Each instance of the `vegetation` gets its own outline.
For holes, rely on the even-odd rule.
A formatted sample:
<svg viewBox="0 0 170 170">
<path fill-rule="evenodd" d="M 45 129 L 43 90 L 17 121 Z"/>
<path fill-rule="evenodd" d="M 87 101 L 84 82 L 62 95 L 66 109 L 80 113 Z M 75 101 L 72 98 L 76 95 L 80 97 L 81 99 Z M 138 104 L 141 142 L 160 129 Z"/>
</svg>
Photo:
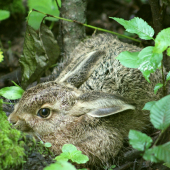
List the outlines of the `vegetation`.
<svg viewBox="0 0 170 170">
<path fill-rule="evenodd" d="M 67 162 L 69 160 L 74 163 L 74 162 L 78 164 L 82 164 L 86 163 L 89 159 L 86 155 L 83 155 L 81 151 L 77 150 L 77 149 L 74 145 L 70 144 L 67 144 L 63 145 L 62 149 L 62 153 L 54 159 L 58 161 L 57 162 L 53 164 L 52 164 L 44 169 L 45 170 L 49 170 L 56 169 L 65 170 L 69 169 L 72 170 L 76 170 L 76 169 L 71 163 Z M 82 169 L 80 170 L 84 170 L 86 169 Z"/>
<path fill-rule="evenodd" d="M 24 14 L 25 13 L 25 9 L 23 5 L 22 0 L 7 0 L 5 1 L 0 1 L 0 9 L 7 11 L 8 11 L 12 14 L 10 15 L 14 15 L 18 13 L 20 14 Z"/>
<path fill-rule="evenodd" d="M 0 100 L 0 121 L 1 119 L 0 128 L 0 170 L 3 169 L 9 169 L 14 166 L 21 164 L 23 162 L 24 150 L 23 145 L 24 145 L 23 141 L 19 141 L 19 140 L 21 137 L 21 132 L 15 129 L 13 129 L 7 120 L 7 118 L 6 113 L 2 111 L 2 105 L 3 103 L 7 104 L 1 99 Z M 15 98 L 21 97 L 21 88 L 15 86 L 13 87 L 7 87 L 0 90 L 0 96 L 3 96 L 7 98 Z M 0 61 L 4 60 L 3 59 L 3 56 L 1 51 L 0 53 Z M 20 89 L 19 91 L 17 90 Z"/>
<path fill-rule="evenodd" d="M 163 64 L 162 59 L 163 61 L 163 52 L 166 51 L 168 56 L 170 56 L 170 47 L 169 49 L 170 44 L 169 40 L 170 32 L 170 28 L 164 29 L 157 35 L 155 39 L 153 38 L 154 32 L 153 28 L 146 23 L 146 22 L 139 18 L 135 18 L 129 21 L 126 21 L 122 19 L 116 18 L 112 18 L 124 26 L 126 30 L 131 33 L 136 33 L 141 39 L 150 40 L 155 40 L 155 46 L 150 46 L 145 48 L 140 52 L 133 52 L 133 53 L 126 51 L 122 52 L 117 58 L 124 66 L 131 68 L 138 68 L 142 73 L 146 80 L 150 83 L 149 77 L 151 73 L 154 73 L 158 68 L 162 73 L 162 83 L 157 84 L 154 89 L 155 95 L 162 86 L 164 91 L 168 80 L 170 80 L 170 71 L 167 75 L 165 81 L 164 79 Z M 170 107 L 169 103 L 170 99 L 170 94 L 157 101 L 148 102 L 142 110 L 150 110 L 150 120 L 153 125 L 156 129 L 160 130 L 159 136 L 155 142 L 153 142 L 152 138 L 143 133 L 134 130 L 130 130 L 129 134 L 130 144 L 136 149 L 143 152 L 143 158 L 152 162 L 160 162 L 164 161 L 168 166 L 170 163 L 170 141 L 162 145 L 157 145 L 157 143 L 165 131 L 170 125 Z"/>
</svg>

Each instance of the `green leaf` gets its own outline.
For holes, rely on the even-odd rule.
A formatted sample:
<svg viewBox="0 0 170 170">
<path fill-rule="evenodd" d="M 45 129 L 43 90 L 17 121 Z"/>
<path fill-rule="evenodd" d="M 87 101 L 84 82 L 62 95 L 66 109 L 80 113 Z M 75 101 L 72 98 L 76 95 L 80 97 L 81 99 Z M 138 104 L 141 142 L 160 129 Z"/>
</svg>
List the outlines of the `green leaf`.
<svg viewBox="0 0 170 170">
<path fill-rule="evenodd" d="M 57 0 L 59 6 L 61 9 L 61 0 Z"/>
<path fill-rule="evenodd" d="M 138 58 L 139 58 L 138 63 L 140 65 L 138 69 L 141 71 L 147 81 L 150 82 L 149 78 L 150 74 L 150 73 L 154 73 L 158 67 L 163 58 L 162 52 L 161 54 L 159 54 L 153 53 L 153 48 L 155 47 L 149 46 L 145 48 L 139 53 Z"/>
<path fill-rule="evenodd" d="M 64 161 L 68 161 L 69 158 L 72 162 L 75 162 L 79 164 L 85 163 L 90 159 L 85 155 L 83 155 L 81 151 L 77 150 L 77 149 L 74 145 L 70 144 L 65 144 L 64 146 L 63 144 L 62 151 L 64 153 L 62 153 L 54 159 L 58 160 L 56 161 L 62 161 L 60 160 Z"/>
<path fill-rule="evenodd" d="M 163 165 L 168 167 L 169 169 L 170 167 L 170 163 L 164 163 Z"/>
<path fill-rule="evenodd" d="M 149 161 L 157 163 L 157 162 L 161 162 L 160 161 L 157 157 L 156 159 L 154 148 L 153 148 L 146 150 L 144 153 L 143 157 L 145 160 L 149 160 Z"/>
<path fill-rule="evenodd" d="M 64 153 L 65 152 L 69 152 L 70 153 L 74 151 L 77 151 L 77 149 L 74 145 L 70 144 L 64 144 L 62 148 L 62 152 Z"/>
<path fill-rule="evenodd" d="M 129 141 L 133 148 L 134 148 L 140 151 L 144 151 L 144 150 L 149 148 L 151 145 L 152 141 L 151 137 L 150 137 L 143 133 L 135 130 L 130 130 L 129 135 Z"/>
<path fill-rule="evenodd" d="M 168 47 L 167 51 L 167 55 L 170 56 L 170 47 Z"/>
<path fill-rule="evenodd" d="M 80 164 L 87 163 L 85 162 L 89 161 L 89 158 L 85 155 L 84 155 L 79 152 L 78 151 L 75 155 L 74 153 L 71 159 L 72 161 L 77 163 Z"/>
<path fill-rule="evenodd" d="M 169 71 L 166 78 L 166 81 L 170 80 L 170 71 Z"/>
<path fill-rule="evenodd" d="M 21 88 L 16 86 L 10 86 L 12 87 L 7 87 L 0 89 L 0 95 L 8 99 L 14 100 L 17 99 L 21 98 L 21 97 L 24 92 L 25 91 Z"/>
<path fill-rule="evenodd" d="M 156 102 L 157 101 L 150 101 L 152 102 L 147 102 L 142 110 L 149 110 L 150 111 L 152 107 Z"/>
<path fill-rule="evenodd" d="M 157 83 L 154 88 L 154 94 L 156 94 L 158 90 L 162 87 L 163 87 L 163 84 L 161 83 Z"/>
<path fill-rule="evenodd" d="M 46 147 L 51 147 L 53 145 L 51 143 L 47 142 L 43 145 Z"/>
<path fill-rule="evenodd" d="M 155 40 L 155 46 L 153 52 L 156 53 L 161 53 L 166 50 L 169 45 L 170 47 L 170 40 L 169 42 L 170 38 L 170 28 L 165 28 L 167 29 L 162 30 L 157 36 Z"/>
<path fill-rule="evenodd" d="M 118 59 L 121 63 L 123 65 L 126 67 L 133 68 L 138 68 L 139 67 L 138 60 L 138 56 L 139 52 L 133 52 L 123 51 L 125 52 L 121 52 L 118 56 L 118 57 L 115 58 Z"/>
<path fill-rule="evenodd" d="M 35 9 L 39 11 L 44 12 L 44 13 L 56 16 L 59 16 L 60 12 L 59 13 L 58 7 L 55 1 L 51 0 L 37 0 L 39 1 L 32 0 L 28 0 L 29 11 L 30 10 Z M 30 15 L 28 22 L 30 26 L 37 30 L 39 27 L 42 20 L 42 18 L 46 15 L 36 12 L 32 12 Z M 52 21 L 57 21 L 58 19 L 50 17 L 48 17 L 45 19 Z"/>
<path fill-rule="evenodd" d="M 166 96 L 155 103 L 151 109 L 150 119 L 152 123 L 156 129 L 165 130 L 170 124 L 170 105 L 169 103 L 170 99 L 170 95 L 169 95 L 167 96 Z"/>
<path fill-rule="evenodd" d="M 39 33 L 39 34 L 31 27 L 27 24 L 27 29 L 25 35 L 23 54 L 20 58 L 19 63 L 20 61 L 22 72 L 22 87 L 25 88 L 31 83 L 38 80 L 41 76 L 48 68 L 55 63 L 59 56 L 60 52 L 59 47 L 51 31 L 48 27 L 42 24 L 41 25 Z"/>
<path fill-rule="evenodd" d="M 50 164 L 50 166 L 44 168 L 44 170 L 76 170 L 76 169 L 71 163 L 64 161 L 60 161 L 53 164 Z"/>
<path fill-rule="evenodd" d="M 70 158 L 70 153 L 66 152 L 65 153 L 61 153 L 60 155 L 55 157 L 55 160 L 60 161 L 68 161 Z"/>
<path fill-rule="evenodd" d="M 157 158 L 160 160 L 162 160 L 162 161 L 170 163 L 170 142 L 168 142 L 164 144 L 159 146 L 154 147 L 154 154 L 156 157 Z"/>
<path fill-rule="evenodd" d="M 0 62 L 2 62 L 4 57 L 3 54 L 3 53 L 0 48 Z"/>
<path fill-rule="evenodd" d="M 146 151 L 143 156 L 144 159 L 149 160 L 152 162 L 158 162 L 163 161 L 169 163 L 170 161 L 170 142 L 168 142 L 164 144 L 159 146 L 156 146 Z"/>
<path fill-rule="evenodd" d="M 10 14 L 10 12 L 5 10 L 0 10 L 0 21 L 4 20 L 8 18 L 9 18 Z"/>
<path fill-rule="evenodd" d="M 29 18 L 27 18 L 28 20 L 28 25 L 29 25 L 36 30 L 38 30 L 42 21 L 42 20 L 45 15 L 34 11 L 30 13 Z M 40 9 L 39 7 L 39 11 L 44 11 L 42 6 Z"/>
<path fill-rule="evenodd" d="M 149 40 L 153 39 L 154 32 L 153 28 L 146 23 L 143 19 L 136 17 L 130 20 L 131 21 L 125 21 L 124 19 L 113 17 L 109 17 L 115 20 L 119 23 L 125 27 L 126 31 L 131 32 L 129 33 L 134 33 L 138 34 L 138 36 L 142 39 Z"/>
</svg>

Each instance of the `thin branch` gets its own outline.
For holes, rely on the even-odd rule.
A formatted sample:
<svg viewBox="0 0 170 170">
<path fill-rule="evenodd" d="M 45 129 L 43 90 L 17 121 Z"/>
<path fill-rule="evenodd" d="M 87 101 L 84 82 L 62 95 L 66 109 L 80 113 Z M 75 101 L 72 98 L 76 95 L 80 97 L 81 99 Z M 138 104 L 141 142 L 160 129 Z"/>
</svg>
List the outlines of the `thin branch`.
<svg viewBox="0 0 170 170">
<path fill-rule="evenodd" d="M 43 14 L 47 16 L 48 17 L 52 17 L 62 20 L 70 22 L 74 22 L 81 25 L 91 28 L 97 30 L 109 33 L 114 34 L 118 36 L 119 36 L 132 40 L 140 43 L 142 41 L 126 36 L 121 34 L 111 31 L 97 27 L 92 26 L 90 25 L 84 24 L 80 22 L 77 21 L 64 18 L 55 16 L 48 14 L 45 13 L 37 10 L 36 9 L 32 9 L 32 11 L 38 12 Z"/>
</svg>

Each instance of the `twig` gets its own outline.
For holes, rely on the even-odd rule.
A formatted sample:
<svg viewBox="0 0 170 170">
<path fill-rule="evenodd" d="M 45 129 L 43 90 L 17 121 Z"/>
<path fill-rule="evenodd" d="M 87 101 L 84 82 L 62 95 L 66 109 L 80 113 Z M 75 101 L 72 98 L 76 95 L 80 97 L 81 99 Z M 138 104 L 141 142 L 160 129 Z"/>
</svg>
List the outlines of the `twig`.
<svg viewBox="0 0 170 170">
<path fill-rule="evenodd" d="M 125 35 L 124 35 L 111 31 L 97 27 L 92 26 L 90 25 L 84 24 L 80 22 L 77 21 L 64 18 L 51 15 L 52 14 L 47 14 L 43 12 L 39 11 L 35 9 L 32 9 L 32 11 L 38 12 L 47 16 L 48 17 L 52 17 L 62 20 L 70 22 L 74 22 L 81 25 L 91 28 L 93 28 L 93 29 L 109 33 L 114 34 L 118 36 L 119 36 L 132 40 L 140 43 L 141 41 L 127 36 Z M 29 14 L 30 16 L 31 11 Z"/>
<path fill-rule="evenodd" d="M 129 162 L 119 167 L 112 169 L 115 170 L 124 170 L 132 166 L 133 164 L 133 162 Z"/>
</svg>

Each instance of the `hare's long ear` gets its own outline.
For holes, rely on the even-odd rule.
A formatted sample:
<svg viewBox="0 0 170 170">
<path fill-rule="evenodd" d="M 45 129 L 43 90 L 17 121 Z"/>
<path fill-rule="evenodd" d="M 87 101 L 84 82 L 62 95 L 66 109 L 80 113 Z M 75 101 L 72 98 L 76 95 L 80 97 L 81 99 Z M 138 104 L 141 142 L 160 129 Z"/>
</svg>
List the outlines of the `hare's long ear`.
<svg viewBox="0 0 170 170">
<path fill-rule="evenodd" d="M 95 51 L 91 52 L 86 54 L 87 55 L 81 56 L 75 60 L 72 61 L 68 66 L 61 74 L 61 75 L 55 80 L 60 83 L 65 82 L 66 82 L 78 88 L 79 87 L 84 83 L 96 68 L 98 64 L 101 60 L 102 56 L 104 56 L 105 52 L 103 51 Z"/>
<path fill-rule="evenodd" d="M 74 116 L 79 116 L 83 114 L 87 114 L 93 117 L 104 117 L 108 116 L 122 112 L 126 110 L 135 110 L 135 105 L 133 101 L 130 101 L 119 96 L 111 94 L 109 94 L 101 92 L 93 92 L 89 93 L 86 93 L 82 95 L 78 98 L 77 102 L 71 110 L 70 114 Z"/>
</svg>

